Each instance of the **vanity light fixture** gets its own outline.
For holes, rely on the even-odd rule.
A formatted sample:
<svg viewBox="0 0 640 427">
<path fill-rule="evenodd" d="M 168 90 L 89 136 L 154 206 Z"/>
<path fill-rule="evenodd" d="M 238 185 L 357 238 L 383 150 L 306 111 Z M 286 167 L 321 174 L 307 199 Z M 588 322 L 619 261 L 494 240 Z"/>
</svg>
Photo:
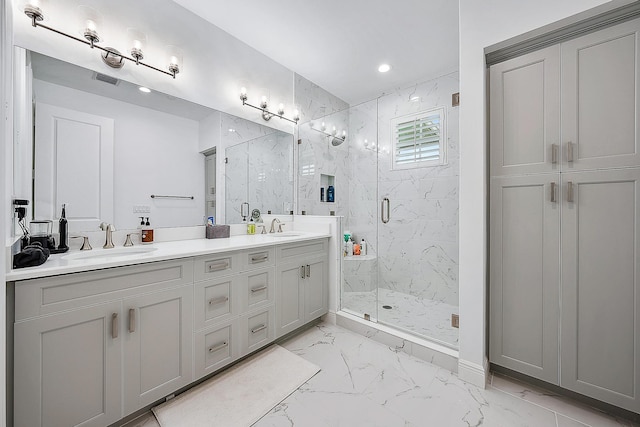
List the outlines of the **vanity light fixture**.
<svg viewBox="0 0 640 427">
<path fill-rule="evenodd" d="M 331 132 L 326 132 L 326 126 L 325 121 L 321 123 L 320 129 L 315 128 L 313 122 L 310 122 L 310 126 L 312 130 L 319 132 L 330 138 L 333 146 L 337 146 L 343 143 L 346 139 L 346 130 L 342 130 L 341 135 L 339 135 L 335 126 L 333 126 Z"/>
<path fill-rule="evenodd" d="M 180 69 L 181 56 L 177 55 L 173 53 L 169 62 L 168 71 L 156 67 L 142 62 L 144 55 L 142 50 L 146 41 L 146 36 L 138 30 L 129 35 L 132 43 L 130 51 L 131 56 L 124 55 L 114 48 L 98 46 L 98 44 L 101 40 L 98 30 L 100 23 L 100 15 L 96 10 L 85 6 L 80 6 L 81 13 L 85 19 L 83 26 L 81 30 L 82 38 L 64 32 L 49 26 L 42 23 L 44 19 L 44 13 L 37 0 L 28 0 L 24 8 L 24 13 L 31 19 L 33 27 L 40 27 L 100 50 L 104 62 L 112 68 L 121 68 L 127 60 L 170 76 L 174 78 L 179 73 Z"/>
<path fill-rule="evenodd" d="M 247 95 L 247 91 L 245 87 L 241 87 L 239 97 L 242 102 L 242 104 L 259 110 L 262 112 L 262 117 L 265 121 L 269 121 L 274 116 L 288 121 L 297 124 L 300 118 L 299 112 L 296 108 L 293 113 L 293 117 L 290 119 L 284 116 L 285 111 L 284 108 L 284 104 L 280 103 L 276 114 L 268 110 L 268 101 L 266 96 L 262 96 L 261 101 L 259 107 L 251 104 L 247 101 L 248 97 Z"/>
</svg>

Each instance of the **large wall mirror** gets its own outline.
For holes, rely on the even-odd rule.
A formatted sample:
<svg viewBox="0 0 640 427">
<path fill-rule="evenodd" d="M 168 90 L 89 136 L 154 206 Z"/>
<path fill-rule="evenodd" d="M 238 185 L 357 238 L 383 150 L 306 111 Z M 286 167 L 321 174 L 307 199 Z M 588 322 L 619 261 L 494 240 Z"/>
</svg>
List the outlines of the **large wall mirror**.
<svg viewBox="0 0 640 427">
<path fill-rule="evenodd" d="M 238 199 L 274 213 L 289 213 L 293 204 L 293 135 L 276 130 L 171 96 L 153 91 L 144 93 L 139 86 L 37 53 L 15 48 L 15 70 L 14 195 L 32 201 L 31 210 L 34 218 L 57 220 L 64 202 L 71 232 L 95 231 L 101 221 L 112 223 L 119 229 L 133 229 L 140 223 L 139 217 L 149 217 L 155 227 L 200 226 L 212 212 L 211 208 L 217 200 L 218 222 L 233 223 L 242 220 L 224 207 L 237 205 Z M 233 185 L 224 185 L 229 168 L 221 160 L 216 163 L 223 168 L 214 175 L 219 178 L 213 182 L 206 166 L 212 164 L 210 154 L 214 151 L 222 157 L 227 148 L 246 152 L 245 170 L 253 172 L 233 175 Z M 211 197 L 222 184 L 224 190 L 216 200 Z"/>
</svg>

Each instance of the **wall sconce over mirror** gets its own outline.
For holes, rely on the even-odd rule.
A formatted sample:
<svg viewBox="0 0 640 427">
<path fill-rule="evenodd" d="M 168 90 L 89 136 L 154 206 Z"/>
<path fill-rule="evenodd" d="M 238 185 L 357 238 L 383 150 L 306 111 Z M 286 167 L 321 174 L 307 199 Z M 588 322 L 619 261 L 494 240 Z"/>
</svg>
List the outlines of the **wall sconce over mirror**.
<svg viewBox="0 0 640 427">
<path fill-rule="evenodd" d="M 275 113 L 268 110 L 268 100 L 266 96 L 262 96 L 260 106 L 256 106 L 251 104 L 247 101 L 248 97 L 247 93 L 247 89 L 245 87 L 241 87 L 239 96 L 242 104 L 253 108 L 262 111 L 262 117 L 265 121 L 269 121 L 273 117 L 277 117 L 286 120 L 295 124 L 297 124 L 300 118 L 299 113 L 297 109 L 293 111 L 293 117 L 290 119 L 284 116 L 285 111 L 284 104 L 280 103 L 277 112 Z"/>
<path fill-rule="evenodd" d="M 40 27 L 100 50 L 103 61 L 112 68 L 118 69 L 123 67 L 127 60 L 170 76 L 174 78 L 180 71 L 182 64 L 182 52 L 172 46 L 167 46 L 169 53 L 167 71 L 143 62 L 142 61 L 147 40 L 146 36 L 142 31 L 135 29 L 128 29 L 127 33 L 130 45 L 129 50 L 131 56 L 127 56 L 116 49 L 111 47 L 104 47 L 97 44 L 102 41 L 99 31 L 102 24 L 101 14 L 95 9 L 82 5 L 77 7 L 83 21 L 80 30 L 81 38 L 46 25 L 42 23 L 45 18 L 44 10 L 45 0 L 28 0 L 24 5 L 24 13 L 31 19 L 33 27 Z"/>
</svg>

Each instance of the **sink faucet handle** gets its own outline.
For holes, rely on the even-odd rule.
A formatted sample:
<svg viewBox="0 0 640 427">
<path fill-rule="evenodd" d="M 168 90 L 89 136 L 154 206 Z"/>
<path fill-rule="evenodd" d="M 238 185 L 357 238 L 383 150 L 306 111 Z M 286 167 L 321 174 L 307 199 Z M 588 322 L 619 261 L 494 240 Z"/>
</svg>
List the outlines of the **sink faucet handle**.
<svg viewBox="0 0 640 427">
<path fill-rule="evenodd" d="M 277 232 L 283 232 L 282 227 L 284 224 L 280 223 L 278 226 L 278 228 Z"/>
<path fill-rule="evenodd" d="M 70 238 L 83 238 L 83 242 L 81 247 L 80 250 L 83 251 L 88 250 L 92 250 L 92 248 L 89 242 L 89 238 L 86 236 L 70 236 Z"/>
<path fill-rule="evenodd" d="M 126 236 L 126 240 L 124 244 L 124 247 L 127 247 L 134 246 L 134 244 L 131 239 L 131 236 L 134 235 L 139 235 L 141 234 L 136 232 L 134 233 L 128 233 Z"/>
<path fill-rule="evenodd" d="M 260 234 L 267 234 L 266 229 L 266 225 L 262 224 L 258 224 L 259 227 L 262 227 L 262 230 Z"/>
</svg>

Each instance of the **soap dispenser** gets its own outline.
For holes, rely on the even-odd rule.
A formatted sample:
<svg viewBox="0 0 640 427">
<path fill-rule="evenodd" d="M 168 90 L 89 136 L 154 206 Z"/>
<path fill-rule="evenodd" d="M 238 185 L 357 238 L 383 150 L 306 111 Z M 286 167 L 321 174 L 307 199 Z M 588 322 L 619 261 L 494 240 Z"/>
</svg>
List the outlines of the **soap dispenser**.
<svg viewBox="0 0 640 427">
<path fill-rule="evenodd" d="M 149 244 L 153 243 L 154 238 L 153 235 L 153 227 L 152 229 L 149 221 L 149 217 L 147 217 L 145 223 L 142 227 L 141 236 L 141 243 L 144 244 Z"/>
<path fill-rule="evenodd" d="M 62 204 L 62 211 L 61 216 L 59 222 L 59 244 L 57 249 L 60 251 L 64 251 L 68 250 L 68 222 L 66 218 L 66 204 Z"/>
</svg>

